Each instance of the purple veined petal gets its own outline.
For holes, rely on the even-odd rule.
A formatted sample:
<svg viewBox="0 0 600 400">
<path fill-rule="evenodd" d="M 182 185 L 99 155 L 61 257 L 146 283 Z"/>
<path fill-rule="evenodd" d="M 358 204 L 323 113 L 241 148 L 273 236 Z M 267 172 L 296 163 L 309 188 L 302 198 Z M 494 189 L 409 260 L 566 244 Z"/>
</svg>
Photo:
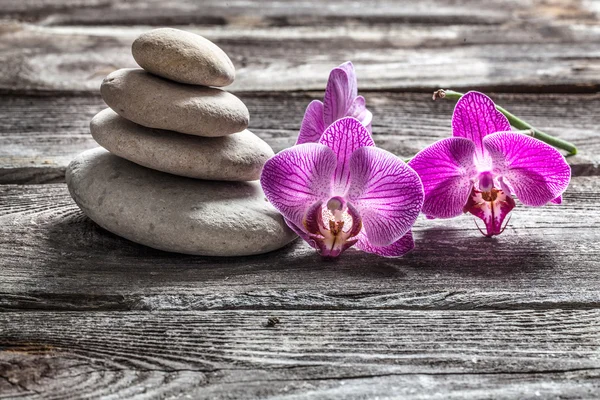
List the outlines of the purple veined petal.
<svg viewBox="0 0 600 400">
<path fill-rule="evenodd" d="M 313 100 L 308 106 L 304 115 L 296 145 L 306 143 L 317 143 L 325 129 L 325 126 L 323 118 L 323 103 L 318 100 Z"/>
<path fill-rule="evenodd" d="M 571 170 L 565 159 L 560 152 L 551 146 L 535 138 L 515 132 L 501 132 L 486 137 L 483 143 L 490 155 L 493 165 L 493 173 L 508 181 L 517 198 L 524 204 L 530 206 L 542 206 L 560 196 L 567 188 L 570 180 Z"/>
<path fill-rule="evenodd" d="M 365 252 L 374 254 L 385 257 L 393 258 L 402 256 L 413 249 L 415 245 L 411 229 L 407 233 L 395 242 L 387 246 L 373 246 L 368 240 L 364 234 L 358 236 L 357 248 Z"/>
<path fill-rule="evenodd" d="M 486 151 L 482 142 L 484 137 L 490 134 L 503 131 L 510 131 L 511 127 L 507 118 L 497 110 L 493 101 L 487 96 L 479 92 L 471 91 L 461 97 L 458 101 L 455 107 L 452 119 L 453 136 L 467 138 L 473 141 L 476 147 L 476 157 L 480 160 L 486 158 Z"/>
<path fill-rule="evenodd" d="M 287 219 L 298 227 L 302 227 L 302 219 L 308 207 L 318 201 L 326 201 L 331 195 L 333 173 L 336 167 L 336 156 L 328 147 L 314 143 L 306 143 L 282 151 L 267 161 L 263 169 L 260 180 L 264 193 L 273 206 Z"/>
<path fill-rule="evenodd" d="M 559 205 L 562 204 L 563 199 L 561 194 L 560 196 L 559 196 L 554 199 L 550 201 L 550 203 Z"/>
<path fill-rule="evenodd" d="M 324 96 L 324 119 L 326 127 L 341 118 L 346 116 L 348 111 L 357 95 L 357 81 L 353 66 L 351 62 L 347 62 L 334 69 L 330 73 Z"/>
<path fill-rule="evenodd" d="M 340 69 L 346 72 L 348 79 L 349 83 L 353 83 L 353 85 L 351 85 L 351 94 L 353 98 L 357 96 L 357 79 L 354 67 L 352 62 L 351 61 L 347 61 L 336 67 L 336 69 Z"/>
<path fill-rule="evenodd" d="M 462 214 L 473 186 L 472 179 L 478 174 L 474 163 L 475 145 L 470 139 L 456 137 L 443 139 L 425 148 L 409 161 L 409 165 L 419 174 L 423 184 L 425 195 L 423 207 L 423 213 L 429 217 L 440 218 L 451 218 Z"/>
<path fill-rule="evenodd" d="M 338 120 L 329 126 L 322 135 L 319 143 L 329 147 L 336 154 L 337 160 L 337 165 L 334 175 L 334 194 L 343 196 L 348 186 L 350 179 L 350 171 L 348 162 L 353 152 L 361 147 L 368 146 L 375 146 L 371 135 L 359 121 L 351 117 L 347 117 Z"/>
<path fill-rule="evenodd" d="M 351 180 L 347 195 L 348 202 L 353 204 L 360 214 L 367 239 L 372 246 L 379 247 L 384 247 L 393 243 L 405 234 L 411 228 L 420 212 L 424 197 L 422 184 L 416 172 L 396 156 L 384 150 L 373 147 L 363 147 L 356 150 L 350 158 L 350 174 Z"/>
<path fill-rule="evenodd" d="M 342 70 L 346 73 L 347 77 L 348 87 L 351 100 L 358 96 L 357 78 L 354 67 L 351 61 L 347 61 L 338 66 L 333 70 Z"/>
<path fill-rule="evenodd" d="M 366 102 L 363 96 L 357 96 L 352 103 L 351 107 L 348 111 L 348 115 L 355 118 L 360 121 L 363 126 L 370 132 L 372 132 L 371 127 L 372 118 L 372 114 L 366 107 Z"/>
</svg>

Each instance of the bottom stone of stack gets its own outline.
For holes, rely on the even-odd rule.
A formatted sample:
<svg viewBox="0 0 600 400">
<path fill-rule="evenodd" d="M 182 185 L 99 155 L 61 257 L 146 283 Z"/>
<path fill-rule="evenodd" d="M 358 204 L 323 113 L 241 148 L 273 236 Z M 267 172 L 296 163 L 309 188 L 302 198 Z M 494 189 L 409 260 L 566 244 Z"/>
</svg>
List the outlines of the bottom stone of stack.
<svg viewBox="0 0 600 400">
<path fill-rule="evenodd" d="M 147 246 L 166 251 L 197 255 L 216 256 L 239 256 L 259 254 L 275 250 L 291 242 L 296 236 L 287 226 L 280 214 L 268 203 L 258 182 L 229 182 L 205 181 L 170 175 L 143 167 L 112 154 L 101 148 L 97 148 L 80 153 L 67 167 L 66 180 L 71 196 L 85 214 L 103 228 L 127 239 Z"/>
</svg>

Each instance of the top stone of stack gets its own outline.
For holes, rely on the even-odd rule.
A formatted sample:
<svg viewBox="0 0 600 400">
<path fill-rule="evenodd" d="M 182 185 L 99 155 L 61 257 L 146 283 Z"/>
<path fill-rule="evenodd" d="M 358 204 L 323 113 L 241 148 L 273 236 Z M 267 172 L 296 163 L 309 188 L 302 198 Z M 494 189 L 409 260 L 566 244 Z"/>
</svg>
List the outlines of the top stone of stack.
<svg viewBox="0 0 600 400">
<path fill-rule="evenodd" d="M 225 52 L 210 41 L 196 34 L 172 28 L 159 28 L 140 35 L 132 44 L 132 53 L 135 60 L 142 68 L 151 73 L 170 80 L 186 84 L 221 87 L 229 85 L 235 80 L 235 67 Z"/>
</svg>

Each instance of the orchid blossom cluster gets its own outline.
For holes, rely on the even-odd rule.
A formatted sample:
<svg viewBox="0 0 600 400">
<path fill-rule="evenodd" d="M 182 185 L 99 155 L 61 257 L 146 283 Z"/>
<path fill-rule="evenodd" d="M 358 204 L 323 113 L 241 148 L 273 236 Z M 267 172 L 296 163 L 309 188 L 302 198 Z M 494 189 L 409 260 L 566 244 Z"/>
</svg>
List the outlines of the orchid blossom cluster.
<svg viewBox="0 0 600 400">
<path fill-rule="evenodd" d="M 411 229 L 421 211 L 429 218 L 452 218 L 468 212 L 485 223 L 485 236 L 500 235 L 506 226 L 505 219 L 515 206 L 515 197 L 526 206 L 542 206 L 548 203 L 560 204 L 570 179 L 570 169 L 563 155 L 550 145 L 519 132 L 512 131 L 509 121 L 488 96 L 478 92 L 468 92 L 457 101 L 452 120 L 453 137 L 443 139 L 423 149 L 407 164 L 394 155 L 375 146 L 371 133 L 372 113 L 366 109 L 365 98 L 357 94 L 357 80 L 352 63 L 347 62 L 331 71 L 323 102 L 314 100 L 307 108 L 296 144 L 272 157 L 264 166 L 261 182 L 266 197 L 283 216 L 288 226 L 324 257 L 336 257 L 354 244 L 359 250 L 387 257 L 400 257 L 415 247 Z"/>
</svg>

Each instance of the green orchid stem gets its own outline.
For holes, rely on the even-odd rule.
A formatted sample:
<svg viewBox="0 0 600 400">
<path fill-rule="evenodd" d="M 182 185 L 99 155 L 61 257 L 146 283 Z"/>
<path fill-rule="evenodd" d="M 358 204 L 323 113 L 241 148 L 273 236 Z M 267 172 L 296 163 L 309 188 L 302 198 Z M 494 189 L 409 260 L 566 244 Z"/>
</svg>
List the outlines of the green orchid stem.
<svg viewBox="0 0 600 400">
<path fill-rule="evenodd" d="M 566 141 L 549 135 L 532 126 L 506 110 L 500 106 L 496 106 L 497 110 L 506 116 L 512 126 L 518 129 L 529 131 L 530 136 L 534 137 L 546 143 L 555 147 L 566 151 L 570 154 L 566 156 L 571 156 L 577 154 L 577 148 L 572 144 Z M 450 90 L 445 90 L 441 89 L 433 93 L 433 99 L 444 98 L 458 101 L 464 94 L 457 92 Z"/>
</svg>

